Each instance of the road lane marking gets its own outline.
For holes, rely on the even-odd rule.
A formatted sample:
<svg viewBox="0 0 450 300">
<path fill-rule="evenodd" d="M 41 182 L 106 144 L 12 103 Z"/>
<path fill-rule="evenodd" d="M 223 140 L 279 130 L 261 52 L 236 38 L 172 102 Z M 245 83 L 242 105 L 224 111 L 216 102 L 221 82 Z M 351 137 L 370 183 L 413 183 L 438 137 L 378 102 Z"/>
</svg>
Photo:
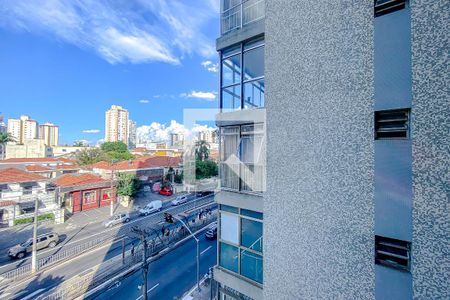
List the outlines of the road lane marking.
<svg viewBox="0 0 450 300">
<path fill-rule="evenodd" d="M 26 300 L 31 299 L 35 296 L 39 294 L 44 291 L 46 290 L 44 289 L 39 289 L 37 290 L 31 294 L 25 297 L 26 298 L 21 298 L 21 300 Z"/>
<path fill-rule="evenodd" d="M 147 289 L 147 294 L 153 290 L 160 285 L 159 284 L 158 282 L 157 284 L 156 284 L 151 288 L 148 290 Z M 142 295 L 140 296 L 135 300 L 138 300 L 144 297 Z"/>
<path fill-rule="evenodd" d="M 205 254 L 204 253 L 212 248 L 212 246 L 210 246 L 208 247 L 199 254 L 201 255 Z"/>
</svg>

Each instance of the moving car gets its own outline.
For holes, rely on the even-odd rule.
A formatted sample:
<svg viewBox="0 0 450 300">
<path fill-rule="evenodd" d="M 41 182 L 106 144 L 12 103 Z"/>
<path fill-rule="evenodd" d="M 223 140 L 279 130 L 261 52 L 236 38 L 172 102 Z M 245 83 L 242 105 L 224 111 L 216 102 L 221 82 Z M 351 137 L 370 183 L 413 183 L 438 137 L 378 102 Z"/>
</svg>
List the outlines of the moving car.
<svg viewBox="0 0 450 300">
<path fill-rule="evenodd" d="M 210 226 L 210 228 L 206 231 L 205 236 L 208 239 L 213 239 L 217 238 L 217 223 L 214 223 L 214 224 Z"/>
<path fill-rule="evenodd" d="M 171 202 L 172 207 L 173 206 L 176 206 L 180 204 L 186 203 L 188 200 L 188 196 L 186 195 L 181 195 L 183 196 L 178 196 L 176 199 Z"/>
<path fill-rule="evenodd" d="M 203 191 L 199 192 L 196 192 L 196 197 L 202 197 L 215 193 L 212 191 Z"/>
<path fill-rule="evenodd" d="M 104 226 L 107 228 L 108 228 L 121 223 L 126 223 L 130 221 L 130 217 L 128 213 L 122 213 L 114 215 L 104 222 Z"/>
<path fill-rule="evenodd" d="M 29 238 L 26 242 L 16 245 L 9 249 L 8 254 L 9 258 L 14 258 L 21 259 L 26 256 L 27 252 L 32 252 L 33 243 L 33 239 Z M 51 248 L 55 247 L 59 243 L 60 239 L 57 233 L 48 233 L 41 235 L 37 236 L 37 251 L 48 247 Z"/>
<path fill-rule="evenodd" d="M 160 211 L 162 207 L 162 201 L 160 200 L 155 200 L 157 201 L 153 201 L 148 204 L 143 208 L 139 210 L 139 214 L 142 216 L 144 215 L 146 216 L 157 211 Z"/>
<path fill-rule="evenodd" d="M 163 188 L 159 191 L 160 196 L 161 195 L 170 196 L 174 193 L 173 192 L 170 188 L 166 187 L 165 187 Z"/>
</svg>

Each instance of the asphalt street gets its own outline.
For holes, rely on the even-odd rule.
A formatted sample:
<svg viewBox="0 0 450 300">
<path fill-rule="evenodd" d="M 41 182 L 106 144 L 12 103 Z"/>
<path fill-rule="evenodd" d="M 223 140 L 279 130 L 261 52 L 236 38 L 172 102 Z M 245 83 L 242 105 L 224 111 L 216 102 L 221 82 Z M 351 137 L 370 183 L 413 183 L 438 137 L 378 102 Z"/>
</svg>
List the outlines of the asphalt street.
<svg viewBox="0 0 450 300">
<path fill-rule="evenodd" d="M 165 300 L 172 299 L 178 299 L 191 288 L 196 284 L 196 245 L 195 241 L 191 240 L 150 264 L 148 276 L 148 298 Z M 100 300 L 121 299 L 142 300 L 142 291 L 137 287 L 142 284 L 142 273 L 138 271 L 123 280 L 98 296 L 93 299 Z M 217 240 L 206 240 L 203 233 L 200 239 L 200 279 L 208 272 L 209 268 L 216 265 Z"/>
</svg>

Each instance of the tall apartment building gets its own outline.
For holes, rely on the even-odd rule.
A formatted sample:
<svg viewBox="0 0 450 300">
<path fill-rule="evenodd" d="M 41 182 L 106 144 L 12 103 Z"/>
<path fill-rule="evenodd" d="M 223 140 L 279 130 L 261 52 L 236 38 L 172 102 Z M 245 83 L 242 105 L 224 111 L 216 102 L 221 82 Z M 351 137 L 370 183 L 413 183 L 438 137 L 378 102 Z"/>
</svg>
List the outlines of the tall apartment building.
<svg viewBox="0 0 450 300">
<path fill-rule="evenodd" d="M 59 140 L 59 127 L 55 125 L 52 123 L 43 123 L 45 124 L 39 126 L 39 138 L 44 140 L 44 144 L 51 147 L 56 146 L 58 146 Z"/>
<path fill-rule="evenodd" d="M 7 131 L 7 127 L 5 123 L 4 124 L 4 119 L 2 115 L 0 115 L 0 133 L 6 133 Z"/>
<path fill-rule="evenodd" d="M 450 34 L 448 30 L 450 2 L 445 0 L 431 1 L 380 0 L 374 1 L 305 1 L 221 0 L 221 34 L 216 44 L 221 60 L 220 85 L 220 112 L 217 117 L 221 143 L 221 192 L 216 195 L 219 209 L 218 260 L 213 276 L 218 284 L 217 299 L 450 299 L 450 258 L 447 251 L 450 240 L 449 190 L 450 140 L 450 97 L 448 90 Z"/>
<path fill-rule="evenodd" d="M 23 115 L 18 119 L 8 119 L 8 126 L 7 130 L 15 139 L 17 144 L 24 144 L 26 140 L 30 140 L 38 138 L 38 122 L 32 119 L 28 116 Z"/>
<path fill-rule="evenodd" d="M 217 130 L 214 128 L 208 128 L 204 130 L 199 132 L 198 133 L 198 140 L 203 140 L 210 144 L 217 143 Z"/>
<path fill-rule="evenodd" d="M 136 129 L 137 131 L 137 125 L 135 121 L 129 120 L 128 121 L 128 145 L 130 149 L 135 148 L 137 143 L 137 134 Z"/>
<path fill-rule="evenodd" d="M 110 109 L 106 112 L 105 117 L 105 142 L 114 142 L 121 141 L 128 145 L 128 123 L 129 117 L 128 110 L 116 105 L 112 105 Z"/>
</svg>

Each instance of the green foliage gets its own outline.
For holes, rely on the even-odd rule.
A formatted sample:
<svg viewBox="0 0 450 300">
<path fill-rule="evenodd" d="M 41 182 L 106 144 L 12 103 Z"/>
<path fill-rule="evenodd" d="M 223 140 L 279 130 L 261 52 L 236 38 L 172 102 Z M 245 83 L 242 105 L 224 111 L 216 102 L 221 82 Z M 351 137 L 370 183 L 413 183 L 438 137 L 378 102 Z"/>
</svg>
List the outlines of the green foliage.
<svg viewBox="0 0 450 300">
<path fill-rule="evenodd" d="M 197 160 L 196 163 L 196 179 L 201 179 L 213 177 L 218 175 L 218 168 L 217 164 L 213 161 L 209 160 Z"/>
<path fill-rule="evenodd" d="M 127 196 L 132 197 L 135 195 L 139 188 L 139 183 L 135 174 L 125 173 L 119 173 L 117 179 L 118 180 L 117 193 L 120 196 Z"/>
<path fill-rule="evenodd" d="M 25 224 L 33 223 L 34 221 L 34 217 L 27 217 L 25 218 L 17 219 L 14 221 L 14 225 Z M 53 213 L 47 213 L 38 216 L 38 221 L 53 220 L 54 220 L 55 217 Z"/>
<path fill-rule="evenodd" d="M 179 172 L 181 173 L 175 174 L 174 178 L 174 182 L 180 184 L 183 182 L 183 172 Z"/>
<path fill-rule="evenodd" d="M 203 161 L 208 159 L 209 157 L 210 149 L 209 151 L 210 146 L 206 141 L 202 140 L 198 141 L 197 140 L 195 147 L 195 152 L 196 160 Z"/>
<path fill-rule="evenodd" d="M 96 163 L 100 161 L 110 161 L 111 159 L 109 155 L 104 152 L 104 151 L 98 148 L 94 148 L 90 149 L 86 149 L 81 151 L 76 154 L 76 160 L 78 164 L 83 165 L 88 165 Z"/>
<path fill-rule="evenodd" d="M 83 147 L 87 146 L 86 142 L 79 140 L 75 141 L 74 140 L 73 146 L 76 147 Z"/>
<path fill-rule="evenodd" d="M 129 160 L 134 158 L 134 156 L 129 152 L 126 144 L 122 142 L 106 142 L 101 145 L 101 150 L 105 152 L 111 159 L 118 160 Z"/>
<path fill-rule="evenodd" d="M 1 155 L 0 159 L 4 159 L 5 153 L 5 145 L 9 142 L 14 142 L 16 141 L 14 137 L 9 133 L 0 133 L 0 141 L 1 151 Z"/>
</svg>

